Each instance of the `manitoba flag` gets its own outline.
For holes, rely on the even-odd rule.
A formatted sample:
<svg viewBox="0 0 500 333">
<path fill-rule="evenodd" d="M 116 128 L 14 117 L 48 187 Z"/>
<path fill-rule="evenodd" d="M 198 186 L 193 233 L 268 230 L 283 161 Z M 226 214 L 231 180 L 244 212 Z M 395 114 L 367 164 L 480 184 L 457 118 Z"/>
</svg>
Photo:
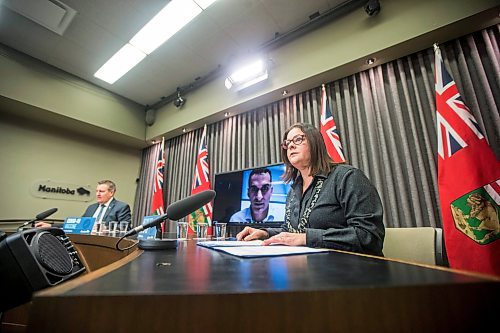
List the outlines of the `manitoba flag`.
<svg viewBox="0 0 500 333">
<path fill-rule="evenodd" d="M 164 200 L 163 193 L 164 171 L 165 164 L 164 143 L 164 139 L 163 137 L 157 157 L 154 172 L 154 184 L 152 200 L 151 211 L 151 215 L 160 215 L 164 214 Z M 162 226 L 162 231 L 164 231 L 163 224 Z"/>
<path fill-rule="evenodd" d="M 205 124 L 197 156 L 196 166 L 191 195 L 196 194 L 205 190 L 211 189 L 211 184 L 209 178 L 209 162 L 206 136 L 207 128 Z M 212 201 L 189 215 L 189 233 L 191 234 L 195 232 L 197 223 L 207 223 L 209 227 L 208 230 L 208 234 L 212 233 L 211 223 L 212 221 Z"/>
<path fill-rule="evenodd" d="M 334 162 L 338 163 L 345 162 L 345 159 L 343 151 L 337 126 L 336 125 L 327 99 L 325 85 L 322 85 L 321 106 L 321 120 L 320 131 L 323 137 L 329 155 Z"/>
<path fill-rule="evenodd" d="M 490 274 L 500 275 L 500 233 L 499 216 L 500 190 L 500 165 L 474 117 L 462 100 L 455 83 L 445 68 L 439 48 L 435 45 L 435 77 L 438 153 L 438 183 L 445 242 L 450 267 Z"/>
</svg>

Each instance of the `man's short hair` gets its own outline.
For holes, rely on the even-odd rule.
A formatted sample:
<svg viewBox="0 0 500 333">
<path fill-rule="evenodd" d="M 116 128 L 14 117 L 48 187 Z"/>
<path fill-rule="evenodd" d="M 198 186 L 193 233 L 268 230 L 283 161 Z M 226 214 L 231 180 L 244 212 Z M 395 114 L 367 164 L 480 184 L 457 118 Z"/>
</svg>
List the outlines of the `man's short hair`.
<svg viewBox="0 0 500 333">
<path fill-rule="evenodd" d="M 102 181 L 98 181 L 97 184 L 100 185 L 104 184 L 107 185 L 109 190 L 114 193 L 116 190 L 116 186 L 114 182 L 110 180 L 100 180 Z"/>
<path fill-rule="evenodd" d="M 271 171 L 267 168 L 255 168 L 257 169 L 253 169 L 249 176 L 248 181 L 248 188 L 252 187 L 251 186 L 251 182 L 252 176 L 260 174 L 263 174 L 268 173 L 270 178 L 270 183 L 272 183 L 272 178 Z"/>
</svg>

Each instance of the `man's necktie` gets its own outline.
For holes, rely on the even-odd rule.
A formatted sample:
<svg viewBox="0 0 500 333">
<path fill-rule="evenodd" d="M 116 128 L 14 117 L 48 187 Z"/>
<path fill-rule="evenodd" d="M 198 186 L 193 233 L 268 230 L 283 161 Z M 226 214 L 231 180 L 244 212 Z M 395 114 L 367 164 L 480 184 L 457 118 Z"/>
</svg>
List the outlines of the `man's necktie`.
<svg viewBox="0 0 500 333">
<path fill-rule="evenodd" d="M 101 206 L 100 204 L 100 210 L 96 218 L 96 222 L 98 223 L 100 222 L 104 211 L 106 207 L 103 203 Z"/>
</svg>

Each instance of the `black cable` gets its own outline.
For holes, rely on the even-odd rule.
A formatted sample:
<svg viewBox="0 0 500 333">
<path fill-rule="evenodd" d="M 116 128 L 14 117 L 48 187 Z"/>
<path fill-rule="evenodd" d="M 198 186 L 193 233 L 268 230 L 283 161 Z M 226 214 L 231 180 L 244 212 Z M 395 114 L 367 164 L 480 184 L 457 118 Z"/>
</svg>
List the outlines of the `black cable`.
<svg viewBox="0 0 500 333">
<path fill-rule="evenodd" d="M 122 251 L 122 252 L 130 249 L 136 245 L 138 244 L 135 243 L 128 247 L 122 249 L 119 247 L 119 243 L 126 237 L 124 236 L 122 236 L 117 242 L 115 246 L 117 250 Z"/>
</svg>

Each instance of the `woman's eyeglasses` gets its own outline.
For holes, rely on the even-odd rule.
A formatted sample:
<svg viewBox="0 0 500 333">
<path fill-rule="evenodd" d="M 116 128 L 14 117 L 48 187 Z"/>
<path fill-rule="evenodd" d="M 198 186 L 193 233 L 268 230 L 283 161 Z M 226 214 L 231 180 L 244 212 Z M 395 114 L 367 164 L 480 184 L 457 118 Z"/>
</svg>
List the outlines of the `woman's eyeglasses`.
<svg viewBox="0 0 500 333">
<path fill-rule="evenodd" d="M 285 150 L 287 150 L 290 143 L 292 142 L 296 145 L 300 145 L 305 139 L 306 138 L 305 134 L 299 134 L 295 136 L 290 140 L 285 140 L 281 143 L 281 147 Z"/>
</svg>

